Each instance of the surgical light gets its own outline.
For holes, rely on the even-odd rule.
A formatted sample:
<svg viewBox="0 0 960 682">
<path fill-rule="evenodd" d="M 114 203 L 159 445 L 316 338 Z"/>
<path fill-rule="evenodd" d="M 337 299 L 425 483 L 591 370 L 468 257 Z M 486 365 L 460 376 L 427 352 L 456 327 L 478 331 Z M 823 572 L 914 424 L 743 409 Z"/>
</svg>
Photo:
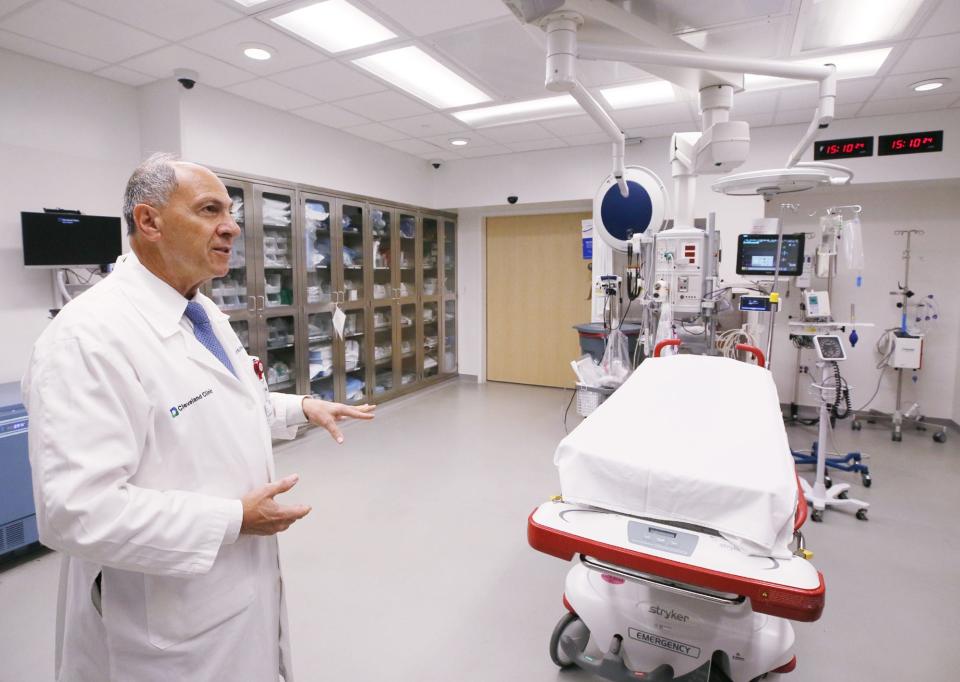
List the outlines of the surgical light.
<svg viewBox="0 0 960 682">
<path fill-rule="evenodd" d="M 490 101 L 489 96 L 416 46 L 410 46 L 382 52 L 358 59 L 353 60 L 353 63 L 375 75 L 441 109 L 464 106 Z"/>
<path fill-rule="evenodd" d="M 616 110 L 655 104 L 672 102 L 676 99 L 673 87 L 668 81 L 651 81 L 602 89 L 601 93 L 611 107 Z"/>
<path fill-rule="evenodd" d="M 455 112 L 452 115 L 468 125 L 479 128 L 549 119 L 573 115 L 583 111 L 571 95 L 557 96 Z"/>
<path fill-rule="evenodd" d="M 838 80 L 867 77 L 875 75 L 890 53 L 892 48 L 887 48 L 828 55 L 800 60 L 790 60 L 786 63 L 816 66 L 833 63 L 836 67 L 836 76 Z M 752 91 L 803 85 L 805 81 L 746 73 L 744 77 L 745 90 Z"/>
<path fill-rule="evenodd" d="M 804 21 L 801 51 L 841 47 L 895 39 L 907 28 L 923 0 L 842 0 L 819 0 L 811 3 L 805 3 L 809 9 Z"/>
<path fill-rule="evenodd" d="M 271 18 L 272 22 L 296 34 L 326 50 L 335 53 L 381 42 L 397 37 L 394 33 L 372 18 L 344 0 L 324 0 L 326 1 L 305 6 L 290 12 Z"/>
<path fill-rule="evenodd" d="M 929 79 L 914 83 L 910 85 L 910 88 L 916 92 L 926 92 L 938 89 L 944 86 L 949 79 L 943 78 L 937 78 L 935 79 Z"/>
</svg>

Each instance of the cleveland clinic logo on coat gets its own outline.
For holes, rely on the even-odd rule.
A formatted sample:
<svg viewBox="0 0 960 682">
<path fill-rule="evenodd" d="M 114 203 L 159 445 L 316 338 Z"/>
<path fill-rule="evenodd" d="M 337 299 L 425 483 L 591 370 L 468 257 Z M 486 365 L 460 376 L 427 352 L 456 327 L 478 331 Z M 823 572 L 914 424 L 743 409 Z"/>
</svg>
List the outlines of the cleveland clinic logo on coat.
<svg viewBox="0 0 960 682">
<path fill-rule="evenodd" d="M 207 397 L 213 393 L 213 389 L 207 389 L 200 394 L 179 405 L 169 408 L 169 411 L 172 418 L 176 418 L 187 408 L 191 406 L 195 403 Z"/>
</svg>

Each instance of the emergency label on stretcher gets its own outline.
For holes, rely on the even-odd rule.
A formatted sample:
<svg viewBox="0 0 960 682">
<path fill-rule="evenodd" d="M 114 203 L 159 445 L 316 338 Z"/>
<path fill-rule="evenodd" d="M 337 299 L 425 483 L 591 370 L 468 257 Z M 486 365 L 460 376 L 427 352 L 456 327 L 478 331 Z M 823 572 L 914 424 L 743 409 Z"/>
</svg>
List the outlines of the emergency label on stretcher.
<svg viewBox="0 0 960 682">
<path fill-rule="evenodd" d="M 629 637 L 638 641 L 654 646 L 678 653 L 693 658 L 700 658 L 701 648 L 681 642 L 665 638 L 659 635 L 649 633 L 632 628 L 628 628 L 628 633 Z"/>
</svg>

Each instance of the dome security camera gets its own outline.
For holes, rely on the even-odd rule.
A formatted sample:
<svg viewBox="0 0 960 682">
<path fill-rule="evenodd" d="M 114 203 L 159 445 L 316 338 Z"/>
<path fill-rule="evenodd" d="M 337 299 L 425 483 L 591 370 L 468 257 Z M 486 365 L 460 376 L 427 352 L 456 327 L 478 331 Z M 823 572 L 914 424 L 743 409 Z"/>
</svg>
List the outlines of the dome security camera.
<svg viewBox="0 0 960 682">
<path fill-rule="evenodd" d="M 442 165 L 442 161 L 437 159 L 430 161 L 431 166 L 436 170 L 440 168 Z"/>
<path fill-rule="evenodd" d="M 195 70 L 181 68 L 174 71 L 174 76 L 183 88 L 189 90 L 195 86 L 199 78 L 199 74 Z"/>
<path fill-rule="evenodd" d="M 512 204 L 516 204 L 518 200 L 518 196 L 514 195 L 512 195 L 507 197 L 507 199 L 508 203 Z"/>
</svg>

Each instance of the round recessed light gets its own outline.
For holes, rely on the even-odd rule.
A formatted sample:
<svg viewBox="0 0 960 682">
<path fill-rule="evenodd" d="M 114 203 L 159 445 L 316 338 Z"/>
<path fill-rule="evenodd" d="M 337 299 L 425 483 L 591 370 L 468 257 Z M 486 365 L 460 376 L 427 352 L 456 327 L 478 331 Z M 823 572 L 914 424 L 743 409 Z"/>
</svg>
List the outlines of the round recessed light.
<svg viewBox="0 0 960 682">
<path fill-rule="evenodd" d="M 258 61 L 262 61 L 269 60 L 273 55 L 273 49 L 260 45 L 249 45 L 244 47 L 243 52 L 246 57 Z"/>
<path fill-rule="evenodd" d="M 911 89 L 917 92 L 925 92 L 938 89 L 944 86 L 949 79 L 945 78 L 936 78 L 934 79 L 929 79 L 914 83 L 910 85 Z"/>
<path fill-rule="evenodd" d="M 454 146 L 465 146 L 469 144 L 469 138 L 453 138 L 449 140 L 450 144 Z"/>
</svg>

